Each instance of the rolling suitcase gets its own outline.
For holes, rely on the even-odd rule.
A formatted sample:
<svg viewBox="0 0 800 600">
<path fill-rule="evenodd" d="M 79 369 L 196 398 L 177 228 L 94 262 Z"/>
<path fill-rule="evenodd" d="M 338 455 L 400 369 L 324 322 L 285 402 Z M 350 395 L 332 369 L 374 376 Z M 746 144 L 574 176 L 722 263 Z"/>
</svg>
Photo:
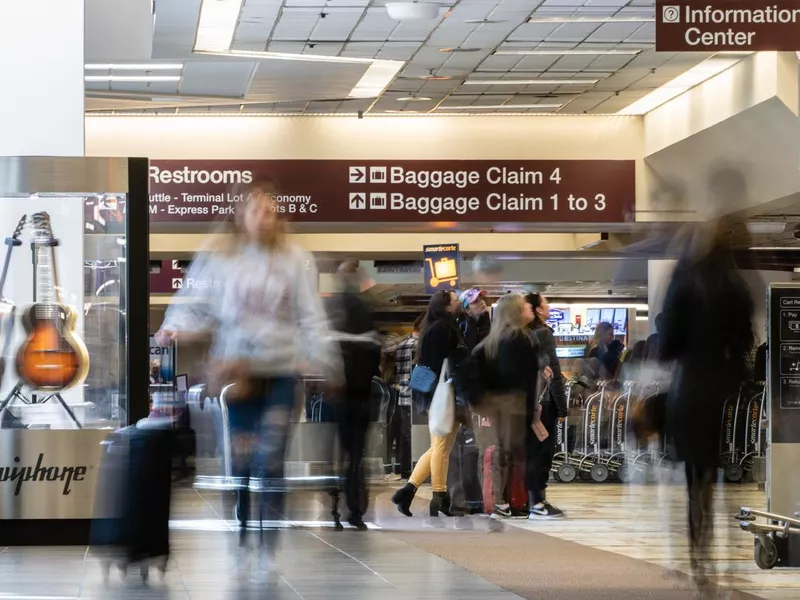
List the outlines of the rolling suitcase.
<svg viewBox="0 0 800 600">
<path fill-rule="evenodd" d="M 506 501 L 509 503 L 514 516 L 528 516 L 528 498 L 525 474 L 525 463 L 520 457 L 516 457 L 509 472 L 508 487 L 506 491 Z M 493 463 L 495 446 L 491 446 L 486 451 L 483 458 L 483 476 L 482 487 L 484 507 L 485 512 L 491 514 L 494 509 L 494 492 L 492 482 Z"/>
<path fill-rule="evenodd" d="M 103 564 L 104 576 L 107 580 L 112 564 L 116 564 L 124 575 L 133 564 L 140 567 L 142 579 L 147 581 L 151 564 L 155 565 L 161 573 L 165 573 L 169 552 L 169 525 L 173 446 L 173 432 L 171 428 L 138 429 L 134 427 L 128 427 L 111 435 L 104 443 L 106 451 L 101 460 L 96 504 L 98 515 L 93 524 L 91 545 L 106 548 Z"/>
<path fill-rule="evenodd" d="M 462 511 L 471 512 L 480 512 L 483 507 L 483 497 L 480 480 L 480 451 L 473 430 L 461 427 L 458 432 L 450 457 L 447 479 L 447 486 L 452 506 Z"/>
</svg>

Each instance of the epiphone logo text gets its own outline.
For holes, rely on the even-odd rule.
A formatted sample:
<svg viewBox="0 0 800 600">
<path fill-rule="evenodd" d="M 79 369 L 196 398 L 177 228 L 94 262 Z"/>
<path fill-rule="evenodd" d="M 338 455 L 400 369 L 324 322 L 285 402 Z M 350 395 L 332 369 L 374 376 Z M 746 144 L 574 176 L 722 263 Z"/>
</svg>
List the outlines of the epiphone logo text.
<svg viewBox="0 0 800 600">
<path fill-rule="evenodd" d="M 27 482 L 63 482 L 62 495 L 67 496 L 71 494 L 73 482 L 83 482 L 88 470 L 87 466 L 43 466 L 44 455 L 40 453 L 35 467 L 27 466 L 18 466 L 21 461 L 20 457 L 14 457 L 15 466 L 0 467 L 0 483 L 10 482 L 15 483 L 15 497 L 20 494 L 23 484 Z"/>
<path fill-rule="evenodd" d="M 149 175 L 153 183 L 168 184 L 172 183 L 177 184 L 231 184 L 242 183 L 247 184 L 252 183 L 253 179 L 252 171 L 248 170 L 206 170 L 190 169 L 188 166 L 181 169 L 170 170 L 166 169 L 161 169 L 156 166 L 150 166 Z"/>
</svg>

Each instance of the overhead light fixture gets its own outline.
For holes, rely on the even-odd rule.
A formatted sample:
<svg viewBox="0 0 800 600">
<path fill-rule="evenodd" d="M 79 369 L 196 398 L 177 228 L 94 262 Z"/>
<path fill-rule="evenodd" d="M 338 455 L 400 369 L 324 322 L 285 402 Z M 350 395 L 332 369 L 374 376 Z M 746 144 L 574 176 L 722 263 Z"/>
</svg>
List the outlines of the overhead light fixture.
<svg viewBox="0 0 800 600">
<path fill-rule="evenodd" d="M 141 63 L 119 64 L 112 63 L 108 64 L 93 64 L 85 64 L 85 70 L 93 70 L 140 71 L 152 71 L 175 70 L 181 70 L 185 67 L 183 63 Z"/>
<path fill-rule="evenodd" d="M 499 49 L 494 52 L 495 55 L 550 55 L 557 56 L 562 55 L 566 56 L 575 55 L 599 56 L 606 55 L 636 55 L 642 52 L 642 49 L 609 49 L 605 50 L 599 49 L 563 49 L 565 50 L 549 49 L 517 50 L 504 49 Z"/>
<path fill-rule="evenodd" d="M 463 85 L 534 85 L 538 84 L 547 85 L 582 84 L 588 85 L 597 83 L 599 79 L 568 79 L 532 79 L 528 80 L 518 79 L 477 80 L 464 80 Z"/>
<path fill-rule="evenodd" d="M 469 47 L 464 48 L 443 48 L 439 49 L 439 52 L 448 53 L 461 53 L 480 52 L 482 48 Z"/>
<path fill-rule="evenodd" d="M 463 22 L 470 24 L 498 24 L 507 23 L 507 20 L 497 19 L 468 19 Z"/>
<path fill-rule="evenodd" d="M 533 109 L 556 109 L 562 107 L 563 103 L 561 104 L 527 104 L 505 105 L 470 105 L 448 106 L 438 106 L 435 110 L 510 110 Z"/>
<path fill-rule="evenodd" d="M 423 101 L 430 101 L 433 99 L 429 97 L 419 96 L 409 96 L 405 97 L 400 97 L 395 99 L 398 101 L 404 102 Z"/>
<path fill-rule="evenodd" d="M 230 49 L 243 5 L 244 0 L 203 0 L 201 7 L 194 47 L 195 52 L 211 52 L 226 51 Z"/>
<path fill-rule="evenodd" d="M 537 23 L 607 23 L 611 22 L 618 23 L 640 23 L 655 22 L 655 18 L 642 16 L 573 16 L 531 17 L 527 22 L 532 24 Z"/>
<path fill-rule="evenodd" d="M 385 5 L 389 17 L 395 20 L 402 21 L 422 21 L 438 19 L 441 12 L 442 6 L 438 4 L 406 1 L 408 2 L 389 2 Z"/>
<path fill-rule="evenodd" d="M 85 82 L 108 82 L 131 83 L 177 82 L 182 79 L 180 75 L 157 76 L 127 76 L 105 75 L 86 75 L 84 78 Z"/>
<path fill-rule="evenodd" d="M 779 234 L 783 233 L 786 227 L 786 223 L 779 221 L 748 221 L 745 225 L 747 230 L 750 234 L 759 235 Z"/>
<path fill-rule="evenodd" d="M 374 60 L 370 65 L 362 77 L 348 95 L 348 98 L 374 98 L 380 96 L 391 83 L 405 64 L 404 61 Z"/>
<path fill-rule="evenodd" d="M 228 50 L 224 51 L 196 52 L 199 54 L 206 54 L 220 56 L 229 56 L 256 59 L 257 60 L 282 60 L 306 62 L 324 62 L 346 64 L 371 64 L 377 61 L 375 59 L 311 54 L 286 53 L 262 51 Z M 384 62 L 402 62 L 400 61 L 381 61 Z"/>
<path fill-rule="evenodd" d="M 684 93 L 690 89 L 717 75 L 738 63 L 742 57 L 738 55 L 730 56 L 714 55 L 636 101 L 616 114 L 621 115 L 644 115 Z"/>
</svg>

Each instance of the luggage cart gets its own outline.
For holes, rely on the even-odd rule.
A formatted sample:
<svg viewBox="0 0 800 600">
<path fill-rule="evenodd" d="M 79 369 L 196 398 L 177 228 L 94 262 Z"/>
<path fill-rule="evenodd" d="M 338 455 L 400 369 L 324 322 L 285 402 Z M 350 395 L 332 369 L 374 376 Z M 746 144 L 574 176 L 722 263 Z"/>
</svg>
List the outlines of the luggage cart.
<svg viewBox="0 0 800 600">
<path fill-rule="evenodd" d="M 737 434 L 739 426 L 740 409 L 744 392 L 744 385 L 742 385 L 737 393 L 728 397 L 724 404 L 720 430 L 720 446 L 719 467 L 723 469 L 725 480 L 731 483 L 738 483 L 743 479 L 744 471 L 739 460 L 737 446 Z"/>
<path fill-rule="evenodd" d="M 601 381 L 598 385 L 598 390 L 587 398 L 584 406 L 583 429 L 583 450 L 572 455 L 578 461 L 577 470 L 579 474 L 597 483 L 605 483 L 609 477 L 609 470 L 603 459 L 601 436 L 601 426 L 606 392 L 609 382 Z"/>
<path fill-rule="evenodd" d="M 611 418 L 608 425 L 609 429 L 609 451 L 605 463 L 611 474 L 616 476 L 623 483 L 628 483 L 633 479 L 634 473 L 632 466 L 628 464 L 629 460 L 629 453 L 627 440 L 628 432 L 628 421 L 631 398 L 634 386 L 633 382 L 624 382 L 622 393 L 616 397 L 611 407 Z"/>
<path fill-rule="evenodd" d="M 742 530 L 752 533 L 755 537 L 754 558 L 756 564 L 760 569 L 768 570 L 780 565 L 781 547 L 790 535 L 800 534 L 800 519 L 785 516 L 752 509 L 748 507 L 741 507 L 739 512 L 736 516 Z M 758 518 L 765 518 L 767 523 L 756 523 Z"/>
<path fill-rule="evenodd" d="M 742 455 L 739 463 L 744 474 L 751 473 L 753 469 L 754 461 L 765 456 L 762 440 L 762 422 L 766 415 L 766 386 L 757 393 L 752 396 L 747 405 L 746 410 L 746 428 L 744 434 L 744 441 L 742 449 Z"/>
<path fill-rule="evenodd" d="M 569 447 L 569 417 L 563 417 L 558 419 L 557 423 L 555 444 L 556 452 L 553 458 L 551 470 L 555 481 L 563 483 L 570 483 L 574 481 L 577 476 L 577 467 L 578 463 L 572 459 Z M 572 395 L 573 389 L 576 385 L 580 385 L 577 379 L 573 379 L 565 382 L 566 390 L 566 400 L 568 408 L 572 403 Z"/>
</svg>

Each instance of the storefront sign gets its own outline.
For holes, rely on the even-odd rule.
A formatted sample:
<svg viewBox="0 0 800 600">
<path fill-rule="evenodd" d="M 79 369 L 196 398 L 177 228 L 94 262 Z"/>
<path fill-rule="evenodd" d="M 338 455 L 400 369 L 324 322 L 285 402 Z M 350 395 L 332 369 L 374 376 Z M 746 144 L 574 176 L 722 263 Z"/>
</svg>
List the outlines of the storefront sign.
<svg viewBox="0 0 800 600">
<path fill-rule="evenodd" d="M 433 294 L 441 290 L 456 290 L 458 286 L 460 257 L 458 244 L 447 244 L 443 245 L 432 245 L 423 247 L 424 257 L 424 274 L 426 293 Z"/>
<path fill-rule="evenodd" d="M 300 222 L 428 222 L 434 220 L 466 222 L 576 222 L 607 223 L 633 220 L 635 196 L 635 164 L 633 160 L 508 160 L 354 161 L 340 160 L 188 161 L 165 160 L 150 162 L 150 213 L 152 222 L 207 222 L 230 218 L 246 198 L 244 193 L 235 193 L 232 188 L 266 180 L 273 182 L 278 191 L 273 197 L 277 212 L 290 220 Z"/>
<path fill-rule="evenodd" d="M 549 318 L 547 319 L 547 323 L 553 324 L 557 324 L 561 322 L 565 319 L 565 314 L 562 310 L 556 309 L 551 309 Z"/>
<path fill-rule="evenodd" d="M 714 0 L 706 2 L 695 0 L 657 0 L 656 11 L 656 50 L 672 52 L 696 51 L 702 52 L 737 51 L 796 51 L 800 49 L 800 37 L 797 32 L 800 27 L 800 0 Z"/>
</svg>

